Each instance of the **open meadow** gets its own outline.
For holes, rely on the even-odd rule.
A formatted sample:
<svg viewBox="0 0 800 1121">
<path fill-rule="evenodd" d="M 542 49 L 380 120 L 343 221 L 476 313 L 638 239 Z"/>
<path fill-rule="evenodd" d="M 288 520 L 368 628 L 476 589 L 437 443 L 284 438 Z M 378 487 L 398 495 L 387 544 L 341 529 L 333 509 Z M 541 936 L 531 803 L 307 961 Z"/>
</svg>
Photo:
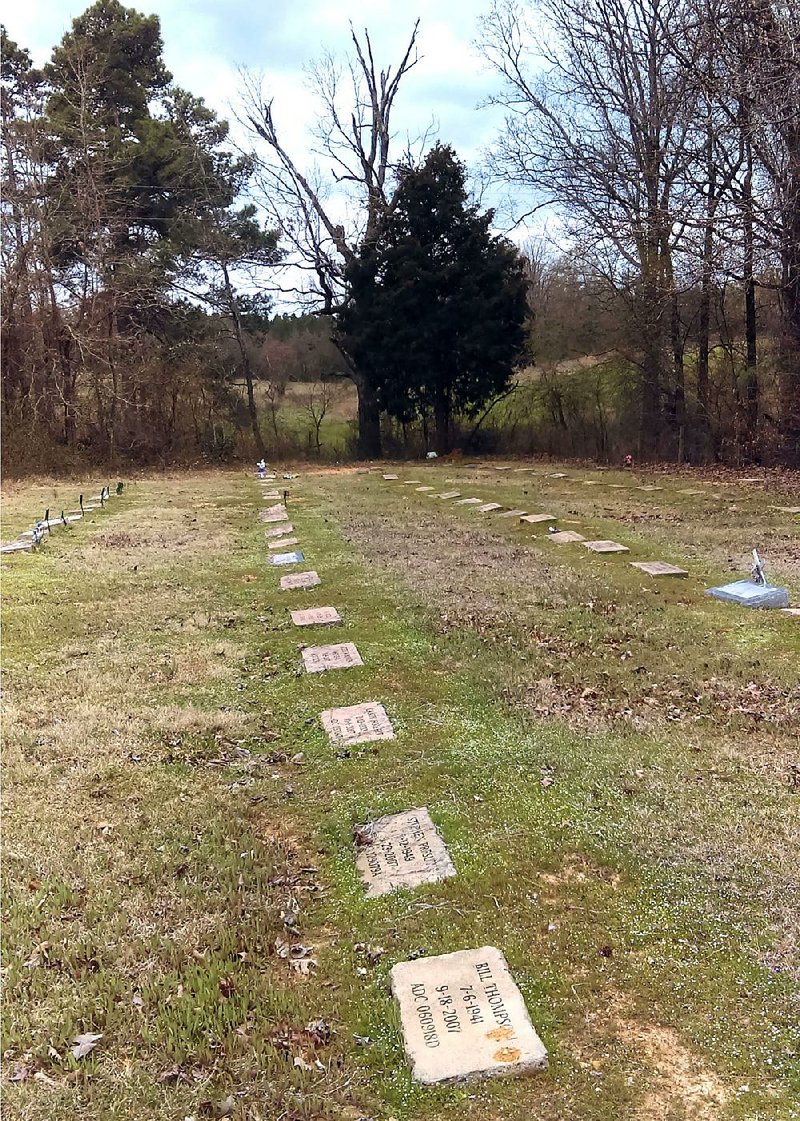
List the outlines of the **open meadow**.
<svg viewBox="0 0 800 1121">
<path fill-rule="evenodd" d="M 3 557 L 4 797 L 4 1116 L 22 1121 L 195 1121 L 214 1116 L 250 1121 L 791 1121 L 800 1118 L 800 616 L 715 602 L 703 590 L 748 574 L 751 548 L 758 547 L 770 578 L 800 602 L 800 479 L 795 473 L 626 472 L 519 460 L 305 468 L 263 484 L 242 470 L 143 475 L 83 520 L 52 533 L 35 553 Z M 412 1079 L 389 975 L 395 964 L 487 945 L 502 951 L 550 1060 L 546 1069 L 513 1077 L 427 1087 Z M 427 806 L 456 874 L 371 898 L 355 865 L 366 822 Z M 93 486 L 43 480 L 9 485 L 4 496 L 4 541 Z M 395 738 L 333 744 L 319 720 L 325 710 L 370 701 L 384 705 Z M 303 646 L 354 642 L 364 665 L 305 673 Z M 280 518 L 258 514 L 284 498 L 303 563 L 269 564 Z M 289 610 L 336 607 L 341 623 L 298 627 Z M 628 549 L 607 555 L 549 533 L 550 526 Z M 280 577 L 313 568 L 322 582 L 306 590 L 281 590 Z M 681 566 L 689 575 L 655 577 L 631 565 L 655 560 Z"/>
</svg>

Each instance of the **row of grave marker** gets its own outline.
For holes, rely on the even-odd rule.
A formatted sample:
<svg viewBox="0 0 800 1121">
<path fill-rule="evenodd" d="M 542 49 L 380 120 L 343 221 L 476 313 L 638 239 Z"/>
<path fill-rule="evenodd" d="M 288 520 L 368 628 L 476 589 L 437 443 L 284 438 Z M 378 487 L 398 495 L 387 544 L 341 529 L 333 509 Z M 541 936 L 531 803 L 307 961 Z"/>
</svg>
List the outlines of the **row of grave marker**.
<svg viewBox="0 0 800 1121">
<path fill-rule="evenodd" d="M 90 498 L 90 504 L 84 504 L 84 494 L 79 495 L 79 505 L 77 509 L 65 512 L 63 508 L 58 516 L 51 518 L 49 507 L 45 512 L 44 517 L 35 523 L 31 530 L 25 530 L 16 540 L 0 545 L 0 554 L 30 552 L 40 544 L 46 534 L 50 534 L 56 529 L 62 528 L 81 520 L 88 513 L 104 507 L 106 503 L 113 495 L 109 487 L 104 485 L 99 495 Z M 121 496 L 125 484 L 118 482 L 114 493 Z"/>
<path fill-rule="evenodd" d="M 547 1066 L 547 1052 L 531 1022 L 521 994 L 499 949 L 486 946 L 396 964 L 391 971 L 391 991 L 399 1006 L 405 1050 L 416 1082 L 435 1083 L 522 1073 Z M 356 830 L 356 868 L 364 884 L 366 898 L 373 899 L 402 888 L 413 888 L 457 875 L 448 850 L 425 806 L 380 818 Z M 332 745 L 341 746 L 395 739 L 394 727 L 382 703 L 370 700 L 351 706 L 327 709 L 319 717 Z M 354 642 L 304 647 L 301 658 L 308 674 L 364 665 Z M 265 532 L 271 548 L 298 543 L 285 505 L 279 503 L 261 512 L 261 520 L 273 527 Z M 289 612 L 296 626 L 332 625 L 342 620 L 335 607 L 327 606 Z M 280 581 L 281 590 L 311 589 L 323 583 L 315 570 L 283 576 Z M 290 553 L 273 553 L 268 560 L 273 565 L 297 565 L 306 559 L 298 549 Z M 264 499 L 280 498 L 276 492 L 267 492 Z"/>
</svg>

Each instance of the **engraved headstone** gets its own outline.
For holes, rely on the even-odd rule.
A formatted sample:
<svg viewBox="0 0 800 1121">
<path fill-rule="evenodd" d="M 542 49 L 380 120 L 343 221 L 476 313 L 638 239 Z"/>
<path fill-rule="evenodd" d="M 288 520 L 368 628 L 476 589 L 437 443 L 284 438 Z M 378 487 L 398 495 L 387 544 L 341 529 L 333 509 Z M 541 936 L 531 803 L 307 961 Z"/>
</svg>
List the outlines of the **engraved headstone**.
<svg viewBox="0 0 800 1121">
<path fill-rule="evenodd" d="M 517 517 L 521 519 L 528 513 L 523 509 L 511 509 L 497 516 L 500 518 L 513 518 Z"/>
<path fill-rule="evenodd" d="M 481 505 L 476 508 L 478 512 L 492 512 L 503 508 L 502 504 L 490 502 Z"/>
<path fill-rule="evenodd" d="M 307 589 L 321 584 L 321 579 L 316 571 L 311 570 L 306 572 L 288 575 L 280 578 L 280 586 L 281 590 L 294 590 Z"/>
<path fill-rule="evenodd" d="M 309 673 L 321 672 L 339 668 L 350 668 L 364 665 L 355 644 L 351 642 L 321 646 L 310 646 L 302 649 L 302 657 L 305 669 Z"/>
<path fill-rule="evenodd" d="M 383 480 L 388 481 L 395 481 L 399 479 L 399 476 L 396 474 L 383 474 L 382 476 Z"/>
<path fill-rule="evenodd" d="M 304 554 L 298 550 L 272 555 L 268 557 L 268 563 L 274 566 L 284 566 L 299 563 L 304 560 Z"/>
<path fill-rule="evenodd" d="M 408 888 L 445 879 L 456 874 L 445 845 L 430 817 L 427 807 L 384 817 L 358 830 L 359 844 L 356 866 L 367 889 L 366 894 L 369 899 L 403 888 Z"/>
<path fill-rule="evenodd" d="M 565 530 L 548 535 L 548 540 L 558 544 L 576 543 L 585 541 L 585 538 L 579 533 L 570 530 Z"/>
<path fill-rule="evenodd" d="M 688 571 L 666 562 L 656 561 L 652 562 L 630 562 L 632 566 L 652 576 L 684 576 L 688 575 Z"/>
<path fill-rule="evenodd" d="M 317 608 L 294 610 L 290 612 L 293 624 L 297 626 L 326 625 L 335 624 L 341 622 L 341 617 L 335 607 L 326 606 Z"/>
<path fill-rule="evenodd" d="M 557 520 L 556 516 L 548 513 L 543 513 L 539 514 L 531 514 L 520 517 L 520 522 L 531 524 L 535 524 L 553 522 Z"/>
<path fill-rule="evenodd" d="M 260 519 L 263 523 L 272 524 L 288 520 L 288 513 L 284 506 L 277 508 L 273 507 L 271 511 L 263 512 L 260 515 Z"/>
<path fill-rule="evenodd" d="M 271 549 L 287 548 L 298 543 L 298 538 L 291 536 L 274 539 L 268 542 L 268 548 Z"/>
<path fill-rule="evenodd" d="M 618 543 L 608 540 L 597 540 L 593 541 L 584 541 L 583 544 L 589 550 L 596 553 L 618 553 L 629 552 L 628 548 Z"/>
<path fill-rule="evenodd" d="M 520 992 L 512 977 L 504 956 L 496 947 L 484 947 L 398 963 L 391 971 L 391 988 L 400 1010 L 406 1055 L 411 1062 L 413 1080 L 427 1084 L 529 1073 L 547 1067 L 547 1052 L 532 1024 Z"/>
<path fill-rule="evenodd" d="M 367 701 L 356 705 L 325 710 L 319 716 L 332 744 L 345 746 L 394 738 L 394 729 L 383 705 L 373 701 Z"/>
<path fill-rule="evenodd" d="M 269 539 L 283 536 L 294 532 L 294 526 L 290 523 L 286 522 L 269 529 L 265 531 L 265 537 Z"/>
<path fill-rule="evenodd" d="M 459 491 L 449 491 L 441 493 L 436 497 L 442 499 L 450 499 L 457 498 L 461 495 Z"/>
</svg>

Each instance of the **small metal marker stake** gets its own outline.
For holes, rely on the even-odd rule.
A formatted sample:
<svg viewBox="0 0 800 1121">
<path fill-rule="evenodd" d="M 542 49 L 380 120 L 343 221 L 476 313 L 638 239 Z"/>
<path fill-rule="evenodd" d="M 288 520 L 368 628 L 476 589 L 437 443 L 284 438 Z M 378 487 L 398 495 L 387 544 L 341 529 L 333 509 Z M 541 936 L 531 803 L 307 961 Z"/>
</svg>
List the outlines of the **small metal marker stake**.
<svg viewBox="0 0 800 1121">
<path fill-rule="evenodd" d="M 756 549 L 752 549 L 752 555 L 754 564 L 751 573 L 751 579 L 756 585 L 766 586 L 767 582 L 763 566 Z"/>
<path fill-rule="evenodd" d="M 80 494 L 79 499 L 79 503 L 82 516 L 84 516 L 85 512 L 84 509 L 83 494 Z"/>
<path fill-rule="evenodd" d="M 48 507 L 45 512 L 44 519 L 44 524 L 46 525 L 48 533 L 51 533 L 50 524 L 49 514 L 51 514 Z"/>
<path fill-rule="evenodd" d="M 116 493 L 118 496 L 122 494 L 124 486 L 123 482 L 119 481 L 116 486 Z"/>
</svg>

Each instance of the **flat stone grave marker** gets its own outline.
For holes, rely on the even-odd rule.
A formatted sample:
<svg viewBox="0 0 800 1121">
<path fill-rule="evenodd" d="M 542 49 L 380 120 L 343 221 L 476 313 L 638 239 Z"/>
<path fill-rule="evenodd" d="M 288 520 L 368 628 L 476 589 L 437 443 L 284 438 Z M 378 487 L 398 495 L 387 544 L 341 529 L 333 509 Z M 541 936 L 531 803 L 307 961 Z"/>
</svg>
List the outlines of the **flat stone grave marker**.
<svg viewBox="0 0 800 1121">
<path fill-rule="evenodd" d="M 536 524 L 548 522 L 553 522 L 558 520 L 556 516 L 548 513 L 543 513 L 539 514 L 526 514 L 520 518 L 521 523 Z"/>
<path fill-rule="evenodd" d="M 298 538 L 290 536 L 286 537 L 277 538 L 268 542 L 268 548 L 270 549 L 287 548 L 292 545 L 298 544 Z"/>
<path fill-rule="evenodd" d="M 574 531 L 566 530 L 547 535 L 548 539 L 553 542 L 559 544 L 575 543 L 585 541 L 584 536 Z"/>
<path fill-rule="evenodd" d="M 781 506 L 776 508 L 781 512 L 792 514 L 800 514 L 800 506 Z"/>
<path fill-rule="evenodd" d="M 630 562 L 632 566 L 652 576 L 688 576 L 688 571 L 666 562 L 655 561 L 653 562 Z"/>
<path fill-rule="evenodd" d="M 541 1070 L 547 1066 L 547 1052 L 531 1022 L 524 1001 L 501 952 L 495 947 L 486 946 L 396 964 L 390 973 L 392 993 L 399 1005 L 406 1053 L 414 1080 L 426 1084 L 521 1074 Z"/>
<path fill-rule="evenodd" d="M 556 479 L 561 479 L 568 478 L 568 475 L 565 473 L 558 472 L 556 473 L 552 473 L 546 477 Z"/>
<path fill-rule="evenodd" d="M 347 642 L 322 646 L 310 646 L 302 649 L 302 657 L 305 669 L 309 673 L 321 672 L 339 668 L 351 668 L 364 665 L 354 642 Z"/>
<path fill-rule="evenodd" d="M 403 484 L 404 485 L 414 485 L 418 484 L 422 481 L 421 480 L 413 479 L 409 480 L 405 480 Z"/>
<path fill-rule="evenodd" d="M 432 821 L 426 806 L 382 818 L 358 830 L 359 847 L 356 859 L 356 866 L 366 887 L 366 898 L 374 898 L 402 888 L 409 888 L 442 880 L 456 874 L 445 844 Z"/>
<path fill-rule="evenodd" d="M 326 606 L 317 608 L 294 610 L 290 612 L 293 624 L 297 626 L 328 625 L 339 623 L 343 620 L 335 607 Z"/>
<path fill-rule="evenodd" d="M 371 741 L 394 739 L 394 729 L 383 705 L 373 701 L 367 701 L 356 705 L 326 710 L 320 714 L 320 720 L 329 737 L 330 742 L 335 745 L 348 746 Z"/>
<path fill-rule="evenodd" d="M 261 511 L 259 515 L 260 519 L 263 523 L 274 523 L 287 521 L 289 516 L 285 506 L 279 505 Z"/>
<path fill-rule="evenodd" d="M 642 485 L 635 488 L 639 490 L 645 492 L 650 492 L 659 491 L 663 489 L 663 487 L 654 485 Z"/>
<path fill-rule="evenodd" d="M 420 486 L 415 489 L 419 492 L 429 492 L 435 489 L 433 486 Z"/>
<path fill-rule="evenodd" d="M 479 505 L 483 503 L 483 500 L 479 498 L 464 498 L 455 503 L 458 505 Z"/>
<path fill-rule="evenodd" d="M 521 521 L 523 517 L 528 513 L 523 509 L 511 509 L 497 516 L 500 518 L 510 518 L 519 517 Z"/>
<path fill-rule="evenodd" d="M 278 500 L 282 497 L 278 491 L 271 491 L 262 493 L 262 499 L 268 501 L 273 501 Z"/>
<path fill-rule="evenodd" d="M 388 481 L 395 481 L 399 479 L 399 476 L 396 474 L 383 474 L 382 476 L 383 480 Z"/>
<path fill-rule="evenodd" d="M 33 541 L 23 541 L 15 541 L 0 545 L 0 553 L 5 554 L 19 552 L 28 552 L 33 550 L 34 546 Z"/>
<path fill-rule="evenodd" d="M 492 512 L 503 508 L 502 504 L 490 502 L 489 503 L 485 503 L 477 507 L 477 511 L 485 513 L 488 512 Z"/>
<path fill-rule="evenodd" d="M 603 485 L 604 480 L 584 479 L 586 480 L 582 480 L 583 485 Z"/>
<path fill-rule="evenodd" d="M 615 489 L 627 489 L 627 484 L 610 483 L 608 487 Z"/>
<path fill-rule="evenodd" d="M 460 491 L 448 491 L 446 492 L 440 493 L 437 497 L 441 499 L 452 499 L 460 497 Z"/>
<path fill-rule="evenodd" d="M 302 562 L 305 558 L 303 553 L 298 550 L 290 552 L 275 554 L 268 557 L 268 563 L 274 566 L 282 566 L 294 564 Z"/>
<path fill-rule="evenodd" d="M 764 482 L 765 480 L 760 477 L 750 477 L 739 480 L 740 483 L 745 484 L 751 484 Z"/>
<path fill-rule="evenodd" d="M 511 470 L 510 465 L 493 465 L 496 471 L 507 471 Z"/>
<path fill-rule="evenodd" d="M 584 541 L 583 543 L 586 548 L 595 553 L 625 553 L 630 552 L 628 548 L 618 543 L 608 540 L 597 540 L 593 541 Z"/>
<path fill-rule="evenodd" d="M 265 531 L 265 538 L 271 538 L 280 537 L 294 532 L 294 526 L 290 523 L 287 522 L 280 525 L 276 525 L 272 528 Z"/>
<path fill-rule="evenodd" d="M 698 495 L 702 495 L 705 491 L 698 489 L 684 489 L 679 491 L 680 494 L 691 496 Z"/>
<path fill-rule="evenodd" d="M 321 579 L 316 571 L 312 570 L 306 572 L 288 575 L 280 578 L 280 586 L 281 590 L 295 590 L 306 589 L 317 586 L 321 584 Z"/>
<path fill-rule="evenodd" d="M 782 614 L 796 617 L 800 617 L 800 607 L 789 607 L 780 609 Z"/>
</svg>

